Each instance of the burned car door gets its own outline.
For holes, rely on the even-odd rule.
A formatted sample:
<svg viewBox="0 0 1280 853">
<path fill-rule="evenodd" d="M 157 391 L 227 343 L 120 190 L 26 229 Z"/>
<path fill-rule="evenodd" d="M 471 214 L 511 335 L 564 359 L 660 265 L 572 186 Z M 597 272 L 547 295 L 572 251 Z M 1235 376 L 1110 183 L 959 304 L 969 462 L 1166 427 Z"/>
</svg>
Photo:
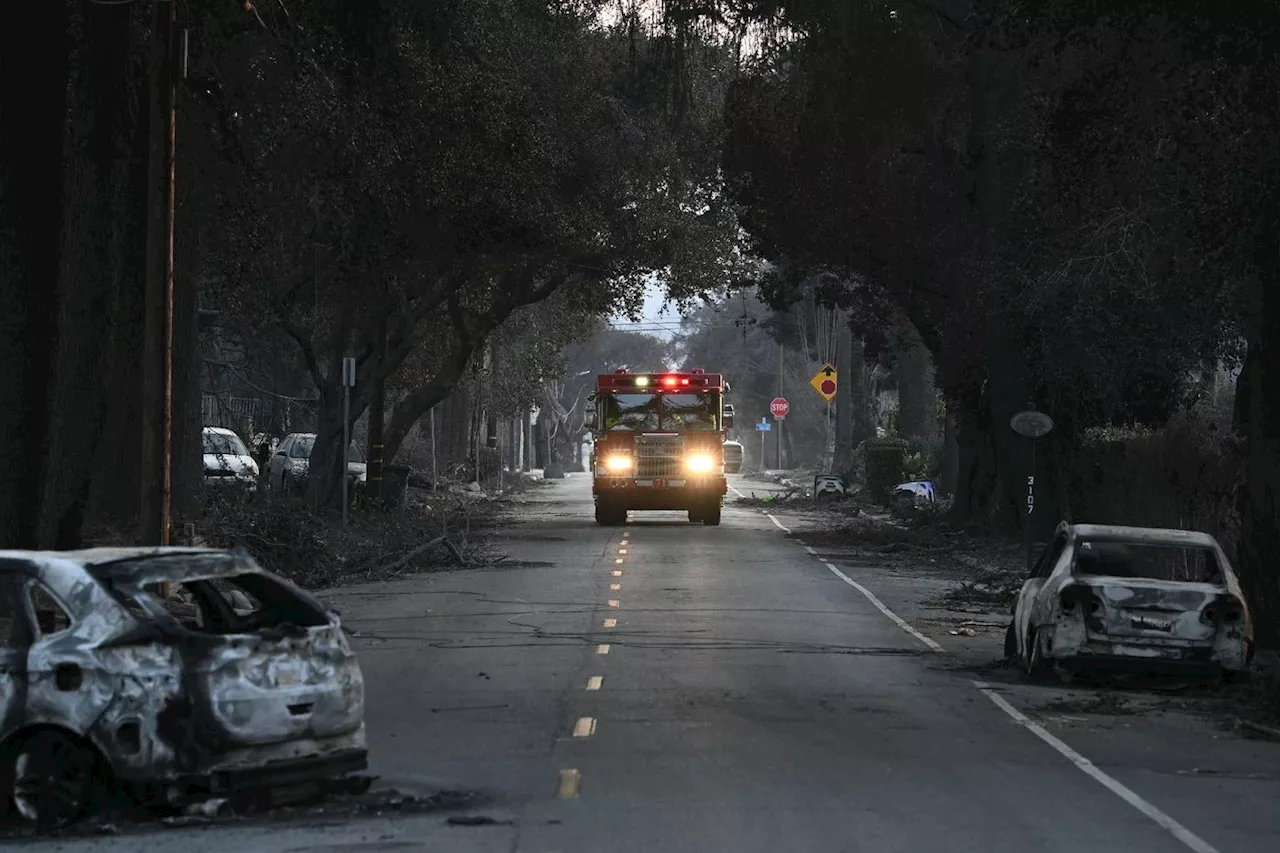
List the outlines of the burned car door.
<svg viewBox="0 0 1280 853">
<path fill-rule="evenodd" d="M 42 578 L 30 578 L 24 585 L 21 599 L 27 610 L 33 633 L 27 656 L 27 690 L 25 716 L 25 724 L 49 723 L 84 736 L 111 703 L 117 692 L 118 679 L 114 673 L 105 672 L 97 659 L 97 639 L 94 622 L 102 618 L 100 613 L 78 611 L 68 600 L 86 590 L 89 584 L 82 582 L 69 586 L 57 582 L 63 578 L 55 577 L 50 579 L 60 589 L 56 590 Z"/>
<path fill-rule="evenodd" d="M 1049 547 L 1044 550 L 1022 587 L 1015 605 L 1014 622 L 1015 635 L 1018 651 L 1025 654 L 1027 641 L 1034 623 L 1036 604 L 1041 591 L 1061 559 L 1067 545 L 1067 537 L 1065 533 L 1060 533 Z"/>
</svg>

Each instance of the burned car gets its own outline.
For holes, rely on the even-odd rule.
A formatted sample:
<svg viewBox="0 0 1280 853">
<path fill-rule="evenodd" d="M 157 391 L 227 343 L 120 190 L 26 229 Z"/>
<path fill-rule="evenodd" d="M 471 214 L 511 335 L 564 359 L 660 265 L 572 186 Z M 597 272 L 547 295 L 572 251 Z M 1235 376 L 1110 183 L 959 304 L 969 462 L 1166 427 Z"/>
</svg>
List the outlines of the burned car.
<svg viewBox="0 0 1280 853">
<path fill-rule="evenodd" d="M 363 676 L 338 619 L 307 593 L 263 570 L 245 551 L 164 547 L 51 552 L 0 551 L 0 800 L 22 818 L 42 823 L 72 820 L 84 814 L 109 787 L 145 802 L 177 804 L 188 798 L 319 783 L 363 770 L 366 765 Z"/>
<path fill-rule="evenodd" d="M 1021 588 L 1006 637 L 1005 650 L 1033 679 L 1055 668 L 1071 673 L 1124 670 L 1146 674 L 1172 673 L 1233 674 L 1246 668 L 1252 653 L 1252 631 L 1249 613 L 1234 571 L 1218 542 L 1209 534 L 1180 530 L 1062 523 Z"/>
</svg>

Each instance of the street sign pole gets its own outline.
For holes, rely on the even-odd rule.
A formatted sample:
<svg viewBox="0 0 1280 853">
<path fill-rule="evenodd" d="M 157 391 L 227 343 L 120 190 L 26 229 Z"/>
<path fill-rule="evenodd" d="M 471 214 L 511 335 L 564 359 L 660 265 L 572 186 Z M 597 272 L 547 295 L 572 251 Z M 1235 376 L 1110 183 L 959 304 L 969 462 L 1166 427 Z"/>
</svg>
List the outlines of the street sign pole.
<svg viewBox="0 0 1280 853">
<path fill-rule="evenodd" d="M 1035 409 L 1034 403 L 1029 403 L 1026 409 L 1014 415 L 1009 422 L 1014 431 L 1028 439 L 1030 466 L 1027 476 L 1026 521 L 1026 556 L 1028 572 L 1032 568 L 1034 543 L 1031 521 L 1035 502 L 1036 440 L 1049 434 L 1054 427 L 1054 422 L 1048 415 Z"/>
<path fill-rule="evenodd" d="M 342 520 L 344 528 L 348 526 L 349 502 L 349 482 L 347 458 L 349 453 L 350 439 L 349 435 L 350 427 L 350 389 L 355 386 L 356 376 L 356 360 L 352 358 L 344 358 L 342 375 L 344 394 L 343 439 L 341 452 L 342 500 Z"/>
</svg>

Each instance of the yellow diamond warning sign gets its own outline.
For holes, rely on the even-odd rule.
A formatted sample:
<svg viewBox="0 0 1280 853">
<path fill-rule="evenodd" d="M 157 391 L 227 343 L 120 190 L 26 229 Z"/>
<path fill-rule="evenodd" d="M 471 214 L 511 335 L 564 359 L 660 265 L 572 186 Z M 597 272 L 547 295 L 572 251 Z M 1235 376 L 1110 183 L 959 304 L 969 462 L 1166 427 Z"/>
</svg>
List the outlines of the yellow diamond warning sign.
<svg viewBox="0 0 1280 853">
<path fill-rule="evenodd" d="M 838 386 L 837 381 L 837 371 L 833 365 L 826 363 L 813 377 L 810 381 L 811 385 L 823 399 L 829 402 L 836 396 Z"/>
</svg>

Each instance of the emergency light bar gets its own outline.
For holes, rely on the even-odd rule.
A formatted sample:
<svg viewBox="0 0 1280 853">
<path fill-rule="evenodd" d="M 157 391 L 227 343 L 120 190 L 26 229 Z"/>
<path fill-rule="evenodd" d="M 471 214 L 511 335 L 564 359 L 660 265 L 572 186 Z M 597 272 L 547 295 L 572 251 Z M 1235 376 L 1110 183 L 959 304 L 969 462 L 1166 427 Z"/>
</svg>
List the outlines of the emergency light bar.
<svg viewBox="0 0 1280 853">
<path fill-rule="evenodd" d="M 598 376 L 597 391 L 630 388 L 653 388 L 657 390 L 676 390 L 697 388 L 701 390 L 724 390 L 723 377 L 718 374 L 707 374 L 699 369 L 690 373 L 644 374 L 629 374 L 621 369 L 612 374 Z"/>
</svg>

